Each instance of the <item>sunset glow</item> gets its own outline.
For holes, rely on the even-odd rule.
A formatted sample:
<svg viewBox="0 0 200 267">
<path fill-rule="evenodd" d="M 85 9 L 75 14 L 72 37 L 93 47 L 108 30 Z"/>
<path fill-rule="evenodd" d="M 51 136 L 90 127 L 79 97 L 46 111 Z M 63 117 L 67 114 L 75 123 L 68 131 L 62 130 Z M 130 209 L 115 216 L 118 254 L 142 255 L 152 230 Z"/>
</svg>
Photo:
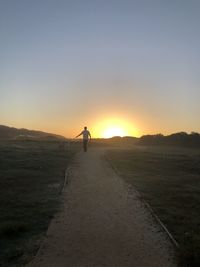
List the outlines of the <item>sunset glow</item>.
<svg viewBox="0 0 200 267">
<path fill-rule="evenodd" d="M 1 6 L 1 28 L 0 71 L 1 75 L 0 98 L 0 124 L 20 128 L 26 128 L 59 134 L 69 138 L 74 138 L 86 125 L 90 131 L 93 138 L 120 136 L 137 136 L 160 133 L 167 134 L 183 131 L 188 132 L 200 132 L 199 116 L 200 112 L 200 92 L 199 88 L 200 78 L 198 71 L 200 64 L 199 45 L 200 47 L 199 15 L 200 1 L 67 1 L 8 1 L 4 0 Z"/>
<path fill-rule="evenodd" d="M 116 126 L 117 127 L 111 127 L 107 129 L 103 132 L 103 138 L 110 138 L 114 136 L 119 136 L 123 137 L 123 136 L 127 135 L 124 129 L 121 128 Z"/>
<path fill-rule="evenodd" d="M 122 136 L 120 137 L 127 136 L 138 136 L 139 134 L 138 130 L 134 126 L 132 123 L 123 118 L 118 119 L 112 118 L 104 120 L 100 120 L 100 122 L 96 124 L 92 128 L 93 137 L 98 138 L 110 138 L 114 136 Z"/>
</svg>

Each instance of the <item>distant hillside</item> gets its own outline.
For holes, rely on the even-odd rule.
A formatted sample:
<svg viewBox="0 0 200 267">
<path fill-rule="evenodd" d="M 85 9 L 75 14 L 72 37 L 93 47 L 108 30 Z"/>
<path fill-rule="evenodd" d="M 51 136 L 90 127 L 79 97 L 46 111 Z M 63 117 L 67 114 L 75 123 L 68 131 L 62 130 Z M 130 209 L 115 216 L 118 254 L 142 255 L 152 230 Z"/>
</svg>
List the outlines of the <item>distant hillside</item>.
<svg viewBox="0 0 200 267">
<path fill-rule="evenodd" d="M 189 146 L 196 147 L 194 146 L 200 147 L 200 134 L 198 133 L 193 132 L 190 134 L 188 134 L 184 132 L 178 132 L 180 133 L 175 133 L 167 136 L 161 135 L 163 134 L 149 135 L 145 135 L 141 137 L 138 141 L 138 144 L 145 145 L 170 145 L 185 146 Z"/>
<path fill-rule="evenodd" d="M 18 129 L 13 127 L 3 126 L 5 125 L 0 125 L 0 139 L 7 139 L 26 140 L 36 140 L 34 139 L 41 140 L 61 140 L 65 139 L 65 137 L 58 135 L 50 133 L 46 133 L 46 132 L 32 130 L 24 129 Z"/>
<path fill-rule="evenodd" d="M 119 137 L 121 136 L 114 136 L 114 137 L 107 139 L 107 142 L 113 143 L 128 144 L 133 144 L 137 142 L 138 138 L 129 136 Z"/>
<path fill-rule="evenodd" d="M 135 144 L 138 140 L 138 138 L 134 137 L 124 136 L 126 137 L 115 136 L 114 137 L 108 138 L 96 138 L 92 139 L 92 143 L 100 144 L 105 145 L 105 144 L 110 145 L 130 145 Z"/>
</svg>

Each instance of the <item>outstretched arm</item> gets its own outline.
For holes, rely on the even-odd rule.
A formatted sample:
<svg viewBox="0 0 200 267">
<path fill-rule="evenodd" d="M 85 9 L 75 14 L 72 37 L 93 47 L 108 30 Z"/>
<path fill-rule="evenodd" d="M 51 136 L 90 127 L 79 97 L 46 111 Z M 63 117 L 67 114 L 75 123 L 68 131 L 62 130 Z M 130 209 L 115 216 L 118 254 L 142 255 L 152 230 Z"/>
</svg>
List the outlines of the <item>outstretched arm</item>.
<svg viewBox="0 0 200 267">
<path fill-rule="evenodd" d="M 80 134 L 75 137 L 76 138 L 82 135 L 82 131 Z"/>
</svg>

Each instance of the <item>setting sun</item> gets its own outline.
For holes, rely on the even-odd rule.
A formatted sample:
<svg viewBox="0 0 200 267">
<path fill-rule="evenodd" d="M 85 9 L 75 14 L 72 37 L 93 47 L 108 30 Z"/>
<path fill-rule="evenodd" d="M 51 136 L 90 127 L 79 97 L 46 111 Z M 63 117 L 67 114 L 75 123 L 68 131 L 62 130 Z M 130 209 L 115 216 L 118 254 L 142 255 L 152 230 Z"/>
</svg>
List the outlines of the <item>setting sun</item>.
<svg viewBox="0 0 200 267">
<path fill-rule="evenodd" d="M 92 131 L 93 132 L 93 136 L 103 138 L 110 138 L 116 136 L 121 136 L 119 137 L 128 136 L 138 136 L 138 132 L 136 128 L 133 125 L 133 124 L 121 118 L 115 119 L 111 119 L 113 118 L 110 119 L 102 120 L 96 125 L 94 127 Z"/>
<path fill-rule="evenodd" d="M 127 135 L 124 129 L 123 129 L 119 127 L 111 127 L 107 129 L 103 132 L 103 138 L 110 138 L 114 136 L 122 136 L 120 137 Z"/>
</svg>

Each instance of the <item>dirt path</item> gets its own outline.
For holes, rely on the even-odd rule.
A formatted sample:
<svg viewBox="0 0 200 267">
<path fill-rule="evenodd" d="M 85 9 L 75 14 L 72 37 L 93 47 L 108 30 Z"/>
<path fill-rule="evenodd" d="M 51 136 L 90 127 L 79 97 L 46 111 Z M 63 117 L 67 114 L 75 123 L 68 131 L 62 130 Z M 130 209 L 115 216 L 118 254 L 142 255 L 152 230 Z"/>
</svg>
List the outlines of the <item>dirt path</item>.
<svg viewBox="0 0 200 267">
<path fill-rule="evenodd" d="M 63 195 L 63 206 L 60 213 L 53 220 L 48 230 L 47 237 L 38 253 L 33 261 L 27 267 L 100 267 L 104 266 L 111 267 L 147 267 L 170 267 L 175 266 L 172 261 L 172 249 L 165 236 L 153 222 L 151 216 L 132 190 L 116 174 L 103 157 L 104 150 L 92 148 L 86 153 L 80 152 L 75 158 L 70 168 L 69 184 L 65 188 Z"/>
</svg>

